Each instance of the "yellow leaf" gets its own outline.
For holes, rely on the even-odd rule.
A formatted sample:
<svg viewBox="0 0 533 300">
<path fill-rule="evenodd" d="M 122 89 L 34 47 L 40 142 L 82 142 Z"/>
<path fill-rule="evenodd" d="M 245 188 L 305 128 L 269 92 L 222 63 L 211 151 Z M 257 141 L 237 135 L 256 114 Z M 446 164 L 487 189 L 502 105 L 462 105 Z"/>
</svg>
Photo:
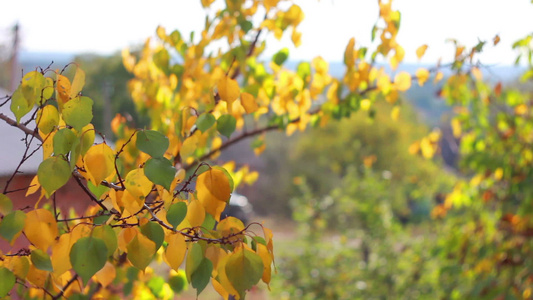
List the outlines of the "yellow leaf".
<svg viewBox="0 0 533 300">
<path fill-rule="evenodd" d="M 217 246 L 212 245 L 208 246 L 205 253 L 205 257 L 211 261 L 213 265 L 213 273 L 212 275 L 214 279 L 218 274 L 218 265 L 222 258 L 226 256 L 228 252 Z"/>
<path fill-rule="evenodd" d="M 125 228 L 120 231 L 117 238 L 118 240 L 118 247 L 121 251 L 126 252 L 127 252 L 127 246 L 136 235 L 137 235 L 138 231 L 134 228 L 129 227 L 131 228 Z"/>
<path fill-rule="evenodd" d="M 142 207 L 144 203 L 144 198 L 142 201 L 140 198 L 132 196 L 130 192 L 128 190 L 124 190 L 121 199 L 122 203 L 124 206 L 125 210 L 126 210 L 131 213 L 134 214 L 141 210 Z"/>
<path fill-rule="evenodd" d="M 81 92 L 83 87 L 85 83 L 85 73 L 82 69 L 78 67 L 74 76 L 74 78 L 71 86 L 70 95 L 69 93 L 70 98 L 75 98 Z"/>
<path fill-rule="evenodd" d="M 149 264 L 152 260 L 152 258 L 156 251 L 156 244 L 151 240 L 147 237 L 140 233 L 137 233 L 135 236 L 127 246 L 127 256 L 128 260 L 132 263 L 132 265 L 141 270 L 145 270 L 145 269 Z"/>
<path fill-rule="evenodd" d="M 36 175 L 35 175 L 32 180 L 29 187 L 28 188 L 25 196 L 27 197 L 28 196 L 33 194 L 38 191 L 41 186 L 40 185 L 38 180 L 38 176 Z"/>
<path fill-rule="evenodd" d="M 429 46 L 425 44 L 417 48 L 416 53 L 417 56 L 419 60 L 422 58 L 426 51 L 428 47 Z"/>
<path fill-rule="evenodd" d="M 201 203 L 196 199 L 193 199 L 190 203 L 187 208 L 187 211 L 186 218 L 190 225 L 193 227 L 201 226 L 202 225 L 205 218 L 205 210 Z"/>
<path fill-rule="evenodd" d="M 427 69 L 423 68 L 419 68 L 416 72 L 416 77 L 418 81 L 419 86 L 423 86 L 426 81 L 428 80 L 429 76 L 429 72 Z"/>
<path fill-rule="evenodd" d="M 271 279 L 271 271 L 272 257 L 265 245 L 258 243 L 257 244 L 257 252 L 258 254 L 261 258 L 263 262 L 264 267 L 263 271 L 262 280 L 267 284 L 269 284 Z"/>
<path fill-rule="evenodd" d="M 227 262 L 230 257 L 230 255 L 226 255 L 219 261 L 218 268 L 218 281 L 223 289 L 224 290 L 230 295 L 234 295 L 235 299 L 240 299 L 240 296 L 229 280 L 226 274 L 226 266 Z M 225 293 L 218 292 L 222 295 Z"/>
<path fill-rule="evenodd" d="M 171 268 L 177 271 L 184 260 L 187 249 L 187 246 L 184 237 L 178 233 L 168 235 L 166 240 L 168 245 L 165 251 L 165 257 L 166 261 Z"/>
<path fill-rule="evenodd" d="M 301 45 L 301 41 L 302 33 L 293 28 L 291 36 L 291 39 L 295 47 L 299 47 Z"/>
<path fill-rule="evenodd" d="M 499 35 L 496 35 L 493 39 L 493 45 L 495 46 L 500 42 L 500 38 Z"/>
<path fill-rule="evenodd" d="M 212 278 L 211 281 L 212 285 L 215 290 L 224 300 L 228 300 L 229 298 L 229 294 L 227 290 L 223 287 L 221 283 L 219 283 L 216 279 Z"/>
<path fill-rule="evenodd" d="M 43 159 L 45 159 L 51 156 L 53 152 L 53 139 L 56 132 L 56 131 L 51 132 L 48 134 L 44 134 L 44 133 L 40 131 L 39 133 L 44 140 L 43 143 L 42 147 L 43 149 Z"/>
<path fill-rule="evenodd" d="M 116 270 L 113 264 L 112 264 L 108 261 L 107 261 L 103 268 L 98 271 L 94 276 L 94 279 L 99 283 L 105 288 L 106 287 L 111 283 L 112 283 L 116 276 Z"/>
<path fill-rule="evenodd" d="M 70 96 L 71 84 L 68 78 L 62 75 L 58 74 L 57 77 L 56 87 L 58 104 L 60 109 L 61 110 L 63 106 L 66 102 L 70 100 Z"/>
<path fill-rule="evenodd" d="M 5 256 L 4 259 L 4 266 L 8 269 L 12 271 L 15 276 L 22 279 L 26 278 L 27 275 L 29 271 L 30 265 L 30 261 L 28 257 L 26 256 Z"/>
<path fill-rule="evenodd" d="M 48 247 L 53 244 L 58 234 L 58 230 L 56 221 L 53 214 L 49 211 L 45 209 L 34 209 L 36 210 L 29 211 L 26 215 L 24 230 L 24 232 L 29 241 L 38 248 L 44 251 L 47 251 Z"/>
<path fill-rule="evenodd" d="M 257 103 L 252 95 L 248 93 L 242 93 L 241 96 L 241 103 L 247 113 L 254 113 L 256 110 L 257 112 L 258 107 Z"/>
<path fill-rule="evenodd" d="M 231 195 L 231 189 L 228 176 L 221 168 L 212 167 L 207 171 L 199 175 L 197 181 L 197 189 L 198 199 L 202 201 L 209 199 L 217 200 L 226 203 L 229 199 Z"/>
<path fill-rule="evenodd" d="M 102 143 L 97 145 L 92 146 L 87 152 L 84 157 L 84 165 L 88 175 L 89 180 L 95 185 L 99 186 L 103 180 L 111 180 L 115 174 L 115 168 L 114 163 L 115 159 L 114 152 L 106 143 Z"/>
<path fill-rule="evenodd" d="M 219 80 L 217 85 L 218 93 L 222 101 L 228 102 L 227 103 L 228 110 L 231 114 L 232 103 L 238 98 L 240 94 L 240 90 L 237 81 L 227 76 L 225 76 Z"/>
<path fill-rule="evenodd" d="M 345 65 L 349 68 L 351 68 L 354 66 L 355 62 L 354 50 L 355 42 L 355 38 L 352 37 L 349 41 L 347 46 L 346 47 L 344 55 L 344 61 Z"/>
<path fill-rule="evenodd" d="M 391 86 L 390 77 L 386 74 L 381 74 L 377 79 L 377 87 L 383 94 L 387 94 L 390 92 L 391 88 L 392 84 Z"/>
<path fill-rule="evenodd" d="M 402 71 L 395 76 L 394 83 L 396 88 L 400 91 L 404 91 L 408 90 L 411 86 L 411 75 L 408 73 L 404 71 Z"/>
<path fill-rule="evenodd" d="M 69 259 L 64 259 L 69 257 L 70 252 L 71 248 L 75 241 L 69 233 L 65 233 L 60 236 L 58 241 L 52 246 L 52 255 L 50 256 L 54 272 L 53 271 L 54 275 L 59 276 L 67 271 L 72 268 L 72 266 Z"/>
<path fill-rule="evenodd" d="M 42 270 L 38 269 L 32 264 L 30 267 L 26 277 L 27 280 L 37 287 L 42 288 L 44 287 L 49 274 L 49 272 L 47 271 Z"/>
<path fill-rule="evenodd" d="M 127 174 L 124 183 L 127 191 L 134 197 L 140 200 L 144 200 L 146 196 L 150 193 L 153 183 L 145 176 L 143 168 L 139 168 L 131 171 Z"/>
</svg>

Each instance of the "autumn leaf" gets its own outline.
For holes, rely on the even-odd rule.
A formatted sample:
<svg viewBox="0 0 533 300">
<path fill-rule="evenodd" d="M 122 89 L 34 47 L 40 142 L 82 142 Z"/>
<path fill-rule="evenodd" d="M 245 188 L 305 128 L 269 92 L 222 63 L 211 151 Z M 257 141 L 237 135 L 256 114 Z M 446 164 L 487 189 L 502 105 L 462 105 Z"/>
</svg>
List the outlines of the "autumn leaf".
<svg viewBox="0 0 533 300">
<path fill-rule="evenodd" d="M 110 181 L 115 175 L 115 157 L 114 152 L 106 143 L 102 143 L 97 145 L 92 146 L 87 152 L 84 157 L 84 165 L 88 175 L 89 180 L 96 186 L 99 186 L 103 180 Z"/>
<path fill-rule="evenodd" d="M 419 46 L 416 50 L 416 54 L 418 59 L 420 60 L 424 55 L 428 47 L 428 45 L 421 45 L 423 46 Z"/>
</svg>

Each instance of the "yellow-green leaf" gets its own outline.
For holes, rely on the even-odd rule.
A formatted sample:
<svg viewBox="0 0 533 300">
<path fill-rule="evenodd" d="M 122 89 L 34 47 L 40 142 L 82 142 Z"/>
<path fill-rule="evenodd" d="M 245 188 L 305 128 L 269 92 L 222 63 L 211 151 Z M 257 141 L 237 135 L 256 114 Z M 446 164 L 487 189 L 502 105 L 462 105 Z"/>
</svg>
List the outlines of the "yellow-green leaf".
<svg viewBox="0 0 533 300">
<path fill-rule="evenodd" d="M 225 271 L 228 278 L 234 288 L 238 291 L 240 296 L 243 297 L 246 290 L 251 289 L 262 278 L 263 272 L 263 262 L 260 256 L 256 253 L 242 247 L 238 247 L 234 253 L 230 255 L 225 266 Z"/>
<path fill-rule="evenodd" d="M 137 198 L 140 200 L 144 200 L 146 196 L 150 193 L 153 183 L 145 176 L 143 167 L 139 169 L 135 169 L 129 172 L 127 175 L 124 183 L 126 188 L 132 196 Z"/>
<path fill-rule="evenodd" d="M 54 128 L 58 125 L 59 121 L 59 115 L 58 111 L 56 107 L 52 105 L 45 105 L 42 109 L 38 111 L 37 117 L 37 121 L 38 127 L 44 134 L 47 134 L 54 130 Z"/>
<path fill-rule="evenodd" d="M 79 131 L 84 127 L 90 123 L 93 117 L 92 108 L 93 104 L 93 100 L 87 97 L 83 96 L 78 97 L 74 98 L 63 105 L 62 115 L 65 122 Z"/>
<path fill-rule="evenodd" d="M 143 271 L 149 264 L 151 262 L 156 251 L 156 246 L 154 242 L 142 234 L 138 233 L 131 241 L 127 246 L 127 256 L 131 263 L 137 268 Z"/>
<path fill-rule="evenodd" d="M 4 216 L 11 212 L 13 207 L 13 204 L 9 197 L 7 195 L 3 194 L 0 193 L 0 214 L 4 215 Z"/>
<path fill-rule="evenodd" d="M 227 103 L 228 110 L 231 111 L 232 103 L 238 98 L 240 94 L 240 90 L 237 81 L 227 76 L 225 76 L 219 80 L 217 85 L 218 93 L 221 99 Z"/>
<path fill-rule="evenodd" d="M 98 238 L 92 237 L 82 237 L 72 247 L 70 254 L 70 261 L 74 269 L 82 279 L 85 285 L 93 275 L 104 267 L 107 260 L 107 249 L 104 241 Z"/>
</svg>

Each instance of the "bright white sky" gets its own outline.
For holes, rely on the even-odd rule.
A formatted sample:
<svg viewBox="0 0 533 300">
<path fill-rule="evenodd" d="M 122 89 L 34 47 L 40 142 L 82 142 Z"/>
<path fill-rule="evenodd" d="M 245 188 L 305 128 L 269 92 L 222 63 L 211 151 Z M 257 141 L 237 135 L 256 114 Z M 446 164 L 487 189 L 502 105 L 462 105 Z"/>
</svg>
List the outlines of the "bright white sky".
<svg viewBox="0 0 533 300">
<path fill-rule="evenodd" d="M 152 0 L 148 1 L 102 0 L 83 1 L 61 0 L 26 0 L 22 1 L 4 1 L 0 6 L 0 42 L 9 41 L 10 28 L 17 20 L 21 26 L 22 49 L 26 51 L 47 52 L 93 52 L 108 54 L 130 45 L 142 43 L 146 37 L 153 35 L 157 26 L 162 25 L 170 31 L 177 28 L 184 34 L 194 29 L 201 29 L 204 21 L 204 13 L 197 0 Z M 416 62 L 415 49 L 425 43 L 430 46 L 422 62 L 432 63 L 442 56 L 445 61 L 451 58 L 453 51 L 451 44 L 445 42 L 447 38 L 455 38 L 468 46 L 475 45 L 478 38 L 490 40 L 498 33 L 502 39 L 498 48 L 486 52 L 482 57 L 484 63 L 511 64 L 517 56 L 509 46 L 516 40 L 533 31 L 533 4 L 526 0 L 394 0 L 393 6 L 401 11 L 402 17 L 399 41 L 406 49 L 406 62 Z M 365 45 L 369 45 L 371 28 L 377 17 L 377 1 L 367 0 L 296 0 L 306 13 L 306 18 L 300 28 L 303 33 L 302 45 L 297 50 L 291 50 L 290 58 L 294 60 L 307 59 L 320 55 L 329 61 L 341 61 L 348 38 L 355 37 L 357 41 Z M 290 44 L 287 39 L 280 42 L 272 42 L 269 55 Z"/>
</svg>

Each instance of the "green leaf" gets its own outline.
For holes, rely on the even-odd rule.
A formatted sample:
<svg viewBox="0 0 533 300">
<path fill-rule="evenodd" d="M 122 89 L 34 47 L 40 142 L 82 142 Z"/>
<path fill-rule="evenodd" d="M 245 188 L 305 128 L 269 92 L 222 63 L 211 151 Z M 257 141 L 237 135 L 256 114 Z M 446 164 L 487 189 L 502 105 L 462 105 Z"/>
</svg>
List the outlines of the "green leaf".
<svg viewBox="0 0 533 300">
<path fill-rule="evenodd" d="M 103 185 L 99 185 L 97 188 L 91 181 L 87 181 L 87 185 L 89 189 L 94 195 L 98 200 L 105 192 L 106 192 L 110 190 L 110 188 Z"/>
<path fill-rule="evenodd" d="M 152 240 L 141 234 L 137 234 L 127 246 L 127 256 L 131 263 L 138 269 L 143 270 L 147 267 L 152 260 L 155 253 L 156 253 L 155 244 Z"/>
<path fill-rule="evenodd" d="M 7 195 L 3 194 L 0 193 L 0 213 L 3 215 L 5 215 L 11 212 L 13 207 L 12 201 L 10 199 Z"/>
<path fill-rule="evenodd" d="M 144 170 L 146 177 L 151 181 L 156 184 L 164 186 L 168 191 L 176 173 L 176 169 L 172 165 L 172 163 L 167 159 L 162 157 L 160 158 L 151 158 L 145 163 Z"/>
<path fill-rule="evenodd" d="M 31 261 L 36 268 L 42 270 L 52 272 L 53 270 L 51 259 L 47 253 L 40 249 L 36 249 L 31 252 Z"/>
<path fill-rule="evenodd" d="M 208 113 L 202 113 L 198 118 L 196 122 L 196 124 L 198 128 L 202 133 L 206 131 L 212 127 L 215 124 L 216 120 L 214 116 L 212 114 Z"/>
<path fill-rule="evenodd" d="M 289 49 L 287 48 L 283 48 L 275 54 L 273 55 L 272 60 L 273 62 L 279 66 L 281 66 L 287 59 L 289 55 Z"/>
<path fill-rule="evenodd" d="M 263 263 L 261 257 L 257 254 L 251 251 L 242 248 L 229 257 L 225 267 L 226 275 L 234 287 L 242 297 L 244 295 L 245 291 L 253 287 L 261 279 L 263 272 Z"/>
<path fill-rule="evenodd" d="M 56 132 L 53 138 L 53 145 L 54 153 L 56 156 L 61 155 L 65 155 L 71 151 L 72 147 L 76 140 L 76 134 L 71 130 L 67 128 L 63 128 Z"/>
<path fill-rule="evenodd" d="M 168 282 L 168 283 L 173 291 L 177 294 L 182 292 L 183 291 L 184 291 L 188 284 L 187 279 L 185 275 L 181 270 L 177 275 L 169 277 Z"/>
<path fill-rule="evenodd" d="M 229 138 L 236 128 L 236 120 L 232 115 L 226 114 L 221 116 L 220 116 L 217 121 L 217 130 L 223 135 Z"/>
<path fill-rule="evenodd" d="M 165 234 L 164 235 L 164 231 L 161 226 L 161 225 L 155 222 L 149 222 L 141 226 L 141 233 L 155 243 L 155 251 L 156 251 L 160 248 L 163 243 Z"/>
<path fill-rule="evenodd" d="M 26 215 L 24 212 L 17 210 L 10 213 L 4 217 L 0 223 L 0 236 L 4 237 L 8 242 L 12 242 L 13 238 L 22 231 L 23 227 L 24 229 Z"/>
<path fill-rule="evenodd" d="M 160 69 L 166 73 L 168 71 L 169 67 L 169 63 L 170 57 L 167 50 L 164 48 L 162 48 L 154 54 L 153 57 L 154 64 Z"/>
<path fill-rule="evenodd" d="M 4 267 L 0 267 L 0 279 L 1 277 L 0 284 L 0 298 L 7 296 L 7 295 L 11 290 L 14 286 L 16 281 L 16 277 L 15 276 L 11 271 Z"/>
<path fill-rule="evenodd" d="M 118 242 L 116 233 L 110 225 L 105 225 L 101 226 L 97 226 L 92 232 L 92 236 L 99 239 L 103 240 L 106 246 L 107 250 L 107 257 L 112 256 L 118 246 Z"/>
<path fill-rule="evenodd" d="M 93 117 L 92 108 L 93 104 L 93 100 L 85 96 L 77 97 L 72 99 L 64 104 L 62 112 L 63 118 L 67 124 L 79 131 L 85 126 L 89 124 Z"/>
<path fill-rule="evenodd" d="M 201 227 L 206 229 L 207 230 L 212 230 L 214 227 L 216 223 L 216 221 L 214 217 L 211 214 L 207 213 L 206 212 L 203 224 L 202 223 Z"/>
<path fill-rule="evenodd" d="M 105 242 L 101 239 L 93 237 L 83 237 L 76 242 L 72 247 L 70 253 L 70 261 L 73 267 L 73 268 L 82 279 L 85 285 L 93 275 L 101 269 L 103 268 L 107 260 L 107 248 Z"/>
<path fill-rule="evenodd" d="M 136 146 L 140 150 L 146 153 L 155 158 L 163 157 L 165 153 L 169 146 L 169 142 L 168 137 L 157 131 L 153 130 L 142 130 L 137 132 Z"/>
<path fill-rule="evenodd" d="M 65 185 L 70 177 L 71 173 L 69 164 L 66 161 L 59 157 L 50 157 L 43 161 L 39 166 L 37 174 L 39 182 L 46 192 L 49 197 L 52 194 L 58 189 Z"/>
<path fill-rule="evenodd" d="M 204 260 L 204 255 L 203 250 L 201 245 L 197 243 L 195 243 L 189 249 L 187 254 L 186 263 L 186 269 L 185 267 L 187 278 L 190 282 L 191 281 L 191 277 L 202 262 L 203 258 Z"/>
<path fill-rule="evenodd" d="M 178 202 L 176 203 L 171 205 L 168 210 L 167 213 L 166 217 L 169 223 L 175 228 L 185 219 L 187 212 L 187 206 L 185 202 Z"/>
<path fill-rule="evenodd" d="M 200 263 L 197 268 L 191 276 L 191 283 L 193 287 L 193 288 L 197 289 L 197 295 L 198 295 L 202 292 L 209 282 L 211 277 L 211 275 L 213 268 L 212 262 L 208 259 L 204 258 Z"/>
</svg>

